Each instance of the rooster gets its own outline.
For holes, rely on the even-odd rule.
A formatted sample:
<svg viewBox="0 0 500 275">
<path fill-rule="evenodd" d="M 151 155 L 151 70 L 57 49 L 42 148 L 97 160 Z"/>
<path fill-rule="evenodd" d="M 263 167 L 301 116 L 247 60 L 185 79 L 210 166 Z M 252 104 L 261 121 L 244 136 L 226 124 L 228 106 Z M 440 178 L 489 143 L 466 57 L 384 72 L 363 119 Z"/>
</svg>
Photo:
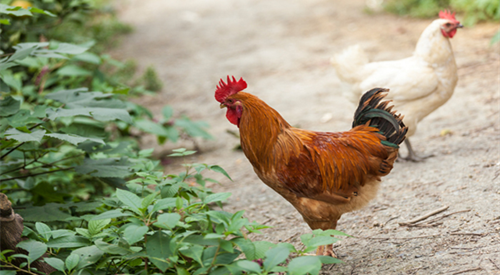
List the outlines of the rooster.
<svg viewBox="0 0 500 275">
<path fill-rule="evenodd" d="M 355 104 L 361 96 L 362 92 L 371 87 L 387 87 L 392 90 L 387 99 L 392 99 L 394 105 L 404 116 L 404 122 L 409 128 L 405 142 L 408 149 L 408 156 L 404 159 L 412 161 L 420 161 L 429 156 L 420 157 L 415 154 L 408 138 L 416 132 L 417 123 L 449 100 L 453 93 L 458 80 L 457 67 L 449 39 L 455 35 L 458 28 L 464 27 L 455 18 L 455 14 L 448 11 L 441 11 L 439 15 L 440 19 L 434 20 L 423 32 L 418 41 L 414 54 L 410 57 L 400 60 L 369 63 L 366 55 L 357 44 L 332 57 L 331 61 L 340 79 L 350 85 L 350 89 L 345 90 L 344 94 L 348 100 Z"/>
<path fill-rule="evenodd" d="M 221 79 L 215 93 L 215 97 L 221 108 L 227 107 L 226 116 L 229 122 L 239 127 L 241 146 L 244 153 L 252 165 L 255 172 L 261 180 L 291 203 L 300 213 L 311 229 L 335 229 L 342 214 L 359 209 L 375 197 L 381 177 L 386 175 L 390 172 L 397 157 L 399 145 L 405 138 L 407 128 L 402 121 L 402 116 L 393 111 L 388 101 L 382 101 L 389 90 L 379 88 L 368 91 L 361 99 L 354 116 L 353 128 L 345 132 L 319 132 L 304 130 L 292 127 L 278 112 L 254 95 L 242 91 L 248 86 L 243 79 L 237 80 L 228 76 L 226 83 Z M 316 254 L 335 256 L 331 246 L 319 246 Z"/>
</svg>

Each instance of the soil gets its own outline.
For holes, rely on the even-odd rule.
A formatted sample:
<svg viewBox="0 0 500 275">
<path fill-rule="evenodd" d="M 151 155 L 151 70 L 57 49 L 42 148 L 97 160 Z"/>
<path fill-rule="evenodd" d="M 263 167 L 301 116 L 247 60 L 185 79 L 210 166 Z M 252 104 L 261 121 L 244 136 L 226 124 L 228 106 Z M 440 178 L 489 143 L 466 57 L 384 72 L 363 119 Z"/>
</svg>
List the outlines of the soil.
<svg viewBox="0 0 500 275">
<path fill-rule="evenodd" d="M 407 57 L 411 54 L 422 31 L 431 21 L 381 13 L 367 14 L 364 0 L 338 1 L 317 0 L 299 1 L 230 0 L 150 1 L 128 0 L 117 3 L 120 18 L 135 27 L 135 32 L 123 39 L 122 45 L 111 53 L 117 59 L 135 59 L 141 70 L 152 64 L 165 84 L 163 90 L 156 95 L 142 97 L 137 101 L 153 110 L 158 118 L 164 105 L 173 105 L 176 116 L 186 115 L 193 119 L 206 121 L 215 140 L 193 142 L 188 140 L 159 147 L 153 137 L 144 137 L 142 143 L 145 148 L 155 147 L 157 156 L 165 156 L 178 147 L 197 148 L 200 152 L 186 160 L 220 165 L 232 176 L 233 182 L 215 173 L 206 175 L 220 180 L 221 185 L 212 185 L 214 191 L 232 193 L 223 210 L 232 211 L 245 210 L 247 218 L 273 227 L 251 238 L 275 242 L 286 241 L 300 246 L 300 235 L 311 231 L 292 206 L 259 180 L 242 152 L 233 149 L 240 141 L 227 130 L 238 132 L 237 128 L 228 122 L 214 97 L 215 87 L 220 78 L 230 75 L 244 77 L 249 85 L 247 91 L 258 96 L 278 111 L 294 126 L 317 131 L 343 131 L 349 129 L 355 107 L 341 96 L 342 86 L 329 60 L 332 55 L 353 44 L 360 44 L 374 60 L 387 60 Z M 500 274 L 500 43 L 490 46 L 490 39 L 498 30 L 498 24 L 480 24 L 459 30 L 452 42 L 458 67 L 459 81 L 453 96 L 447 103 L 423 120 L 411 141 L 418 154 L 435 154 L 421 163 L 397 162 L 390 175 L 384 178 L 377 198 L 362 210 L 345 214 L 336 228 L 355 237 L 343 239 L 335 244 L 335 251 L 344 264 L 324 266 L 323 274 Z M 450 208 L 411 226 L 401 224 L 444 206 Z M 169 174 L 180 170 L 180 161 L 174 160 L 164 168 Z"/>
</svg>

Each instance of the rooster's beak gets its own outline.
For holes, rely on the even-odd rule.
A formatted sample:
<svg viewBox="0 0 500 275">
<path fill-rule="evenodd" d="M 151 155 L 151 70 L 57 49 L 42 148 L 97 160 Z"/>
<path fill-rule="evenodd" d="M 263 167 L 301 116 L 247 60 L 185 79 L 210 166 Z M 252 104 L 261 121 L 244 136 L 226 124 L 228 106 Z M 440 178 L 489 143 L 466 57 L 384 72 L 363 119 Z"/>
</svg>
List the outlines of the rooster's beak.
<svg viewBox="0 0 500 275">
<path fill-rule="evenodd" d="M 221 103 L 220 106 L 221 109 L 224 108 L 228 107 L 223 103 Z"/>
<path fill-rule="evenodd" d="M 456 27 L 459 28 L 463 28 L 464 26 L 463 25 L 459 23 Z"/>
</svg>

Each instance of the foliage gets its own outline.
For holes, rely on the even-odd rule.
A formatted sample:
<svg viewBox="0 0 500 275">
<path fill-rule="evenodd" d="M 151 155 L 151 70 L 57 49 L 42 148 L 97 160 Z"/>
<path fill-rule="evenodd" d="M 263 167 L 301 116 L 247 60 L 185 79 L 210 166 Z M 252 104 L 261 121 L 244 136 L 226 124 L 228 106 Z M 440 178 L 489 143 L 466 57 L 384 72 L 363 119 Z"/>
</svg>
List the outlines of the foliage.
<svg viewBox="0 0 500 275">
<path fill-rule="evenodd" d="M 500 21 L 500 2 L 497 0 L 390 0 L 384 5 L 387 11 L 401 15 L 407 14 L 414 17 L 435 18 L 439 11 L 445 9 L 449 9 L 458 13 L 464 13 L 464 18 L 461 22 L 467 26 L 472 25 L 480 21 Z"/>
<path fill-rule="evenodd" d="M 164 118 L 158 123 L 153 121 L 148 110 L 119 98 L 121 93 L 125 93 L 126 89 L 107 86 L 110 92 L 89 92 L 87 88 L 71 88 L 90 72 L 74 64 L 65 65 L 52 70 L 52 64 L 59 64 L 56 58 L 68 58 L 72 53 L 80 57 L 86 53 L 87 47 L 61 43 L 54 45 L 46 43 L 21 43 L 15 46 L 16 52 L 0 61 L 0 86 L 5 95 L 0 101 L 0 105 L 4 106 L 0 112 L 0 183 L 2 188 L 11 198 L 22 204 L 30 202 L 36 205 L 46 202 L 62 202 L 69 199 L 74 201 L 85 199 L 95 193 L 106 193 L 106 184 L 116 187 L 123 185 L 124 179 L 132 173 L 139 163 L 144 163 L 144 157 L 138 149 L 136 140 L 130 137 L 130 129 L 134 128 L 157 135 L 161 144 L 167 140 L 177 141 L 180 131 L 184 131 L 191 136 L 211 137 L 204 129 L 205 124 L 201 122 L 194 122 L 185 117 L 172 120 L 173 110 L 166 105 L 163 112 Z M 28 75 L 25 71 L 13 71 L 19 66 L 29 66 L 29 69 L 40 67 L 44 76 L 36 76 L 34 84 L 23 85 L 23 78 Z M 35 176 L 51 174 L 48 178 Z M 38 90 L 35 86 L 40 78 Z M 156 166 L 158 162 L 148 164 Z M 67 184 L 72 181 L 78 184 Z"/>
<path fill-rule="evenodd" d="M 230 179 L 228 174 L 219 166 L 202 164 L 185 164 L 186 171 L 177 175 L 162 176 L 162 173 L 145 169 L 135 173 L 138 177 L 126 182 L 128 190 L 118 189 L 112 197 L 103 199 L 95 209 L 97 213 L 67 217 L 57 216 L 58 221 L 78 221 L 78 226 L 67 229 L 56 229 L 44 222 L 37 222 L 30 228 L 25 230 L 24 235 L 31 238 L 17 245 L 28 252 L 28 256 L 20 255 L 0 256 L 0 260 L 4 267 L 12 267 L 11 261 L 18 256 L 28 259 L 27 266 L 47 252 L 52 256 L 43 260 L 64 274 L 151 274 L 155 273 L 182 274 L 266 274 L 274 272 L 288 272 L 292 274 L 319 274 L 322 264 L 341 263 L 338 259 L 325 256 L 304 256 L 305 253 L 313 251 L 320 245 L 330 244 L 338 241 L 332 235 L 347 235 L 335 230 L 316 230 L 309 234 L 301 235 L 304 249 L 298 249 L 289 243 L 274 244 L 266 241 L 251 241 L 248 236 L 268 227 L 243 218 L 244 211 L 239 211 L 233 214 L 220 210 L 212 210 L 208 205 L 215 204 L 221 206 L 231 193 L 214 193 L 205 187 L 206 182 L 217 182 L 202 175 L 204 171 L 210 170 L 221 173 Z M 171 156 L 187 156 L 195 152 L 179 149 Z M 42 216 L 46 214 L 41 207 L 34 210 L 34 215 Z M 299 256 L 288 261 L 291 253 Z"/>
<path fill-rule="evenodd" d="M 128 86 L 117 86 L 100 68 L 108 63 L 120 68 L 120 63 L 104 55 L 98 55 L 90 52 L 93 42 L 78 45 L 54 41 L 19 43 L 11 47 L 13 52 L 4 55 L 0 63 L 0 188 L 18 205 L 37 206 L 49 203 L 75 202 L 84 201 L 95 195 L 110 194 L 114 188 L 123 186 L 126 178 L 145 167 L 157 167 L 159 162 L 147 160 L 152 151 L 139 151 L 137 139 L 146 132 L 156 135 L 159 142 L 177 141 L 182 133 L 192 137 L 212 138 L 205 130 L 207 124 L 184 117 L 175 118 L 173 108 L 164 106 L 162 119 L 155 121 L 148 109 L 127 100 Z M 0 14 L 11 16 L 6 21 L 14 23 L 17 17 L 31 18 L 36 14 L 46 16 L 52 12 L 30 7 L 24 8 L 1 5 Z M 48 218 L 62 213 L 58 208 L 50 208 L 52 212 L 47 213 Z"/>
<path fill-rule="evenodd" d="M 214 193 L 204 184 L 216 181 L 201 174 L 208 170 L 230 176 L 218 165 L 186 164 L 184 173 L 163 175 L 158 161 L 151 158 L 152 149 L 139 150 L 138 139 L 145 133 L 156 135 L 160 144 L 168 140 L 174 142 L 183 134 L 192 137 L 211 138 L 207 132 L 205 123 L 184 117 L 176 118 L 171 106 L 164 106 L 161 119 L 154 119 L 148 109 L 127 100 L 128 91 L 133 90 L 107 74 L 103 67 L 108 66 L 127 71 L 127 67 L 105 55 L 92 52 L 95 41 L 83 41 L 77 44 L 58 41 L 53 38 L 40 43 L 38 36 L 50 37 L 50 24 L 80 16 L 83 0 L 28 2 L 59 5 L 63 10 L 45 10 L 33 5 L 13 6 L 0 5 L 0 24 L 18 26 L 19 32 L 4 47 L 5 51 L 0 60 L 0 188 L 12 201 L 16 212 L 24 218 L 25 229 L 22 235 L 28 239 L 18 244 L 27 254 L 14 254 L 6 249 L 0 253 L 0 266 L 9 269 L 5 274 L 13 274 L 21 269 L 32 274 L 39 274 L 31 265 L 35 260 L 42 260 L 56 269 L 58 274 L 112 274 L 123 273 L 146 274 L 160 273 L 181 274 L 263 274 L 288 271 L 292 274 L 318 274 L 322 264 L 341 262 L 334 258 L 303 256 L 318 246 L 338 241 L 331 235 L 346 235 L 334 230 L 324 231 L 318 230 L 302 236 L 303 248 L 299 249 L 288 243 L 252 242 L 247 236 L 268 227 L 243 219 L 243 210 L 233 214 L 220 210 L 212 210 L 229 197 L 230 193 Z M 149 69 L 144 78 L 144 85 L 153 83 L 158 86 L 156 74 Z M 180 149 L 170 156 L 187 156 L 195 152 Z M 16 257 L 27 260 L 18 267 L 13 264 Z M 1 35 L 12 35 L 16 28 L 5 30 Z M 54 21 L 45 21 L 44 16 L 55 17 Z M 36 24 L 44 25 L 45 30 L 37 29 Z M 288 260 L 292 253 L 300 257 Z"/>
</svg>

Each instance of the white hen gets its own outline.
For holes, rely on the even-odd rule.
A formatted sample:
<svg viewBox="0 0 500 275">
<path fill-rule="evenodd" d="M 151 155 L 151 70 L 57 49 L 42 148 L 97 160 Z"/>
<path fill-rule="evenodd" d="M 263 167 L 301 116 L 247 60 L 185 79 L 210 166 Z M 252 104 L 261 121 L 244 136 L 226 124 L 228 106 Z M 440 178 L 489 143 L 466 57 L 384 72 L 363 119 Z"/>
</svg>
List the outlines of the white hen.
<svg viewBox="0 0 500 275">
<path fill-rule="evenodd" d="M 456 62 L 449 39 L 454 36 L 458 28 L 464 27 L 455 18 L 454 13 L 441 11 L 439 15 L 440 19 L 434 20 L 423 32 L 418 41 L 415 51 L 412 56 L 401 60 L 369 63 L 367 56 L 358 45 L 352 46 L 331 59 L 332 64 L 336 68 L 339 78 L 350 85 L 350 89 L 344 90 L 344 96 L 356 105 L 363 92 L 375 87 L 382 87 L 391 89 L 387 98 L 392 99 L 395 107 L 404 117 L 404 122 L 408 127 L 407 137 L 405 141 L 409 153 L 406 159 L 414 161 L 422 160 L 414 153 L 408 138 L 416 132 L 417 123 L 445 103 L 452 96 L 458 79 Z"/>
</svg>

